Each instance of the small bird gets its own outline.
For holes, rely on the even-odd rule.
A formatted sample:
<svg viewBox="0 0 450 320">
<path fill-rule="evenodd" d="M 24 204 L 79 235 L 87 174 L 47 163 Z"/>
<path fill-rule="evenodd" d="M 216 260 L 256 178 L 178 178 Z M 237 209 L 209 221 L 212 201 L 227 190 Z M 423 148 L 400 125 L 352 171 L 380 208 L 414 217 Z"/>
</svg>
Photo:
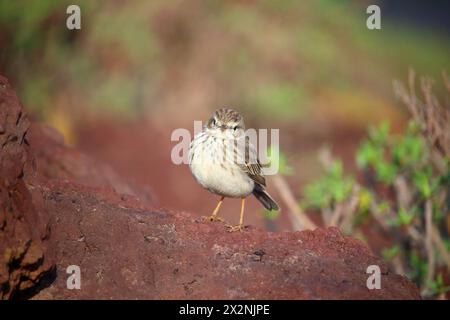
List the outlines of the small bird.
<svg viewBox="0 0 450 320">
<path fill-rule="evenodd" d="M 211 216 L 207 217 L 204 221 L 224 221 L 217 215 L 225 197 L 236 198 L 241 198 L 241 208 L 239 225 L 227 226 L 230 232 L 243 230 L 243 222 L 245 199 L 248 195 L 253 194 L 267 210 L 279 210 L 279 206 L 265 190 L 266 184 L 262 171 L 262 167 L 259 161 L 255 147 L 251 144 L 245 134 L 245 127 L 243 117 L 235 110 L 228 108 L 223 108 L 215 111 L 203 128 L 194 138 L 190 145 L 188 158 L 190 170 L 198 183 L 207 190 L 221 197 Z"/>
</svg>

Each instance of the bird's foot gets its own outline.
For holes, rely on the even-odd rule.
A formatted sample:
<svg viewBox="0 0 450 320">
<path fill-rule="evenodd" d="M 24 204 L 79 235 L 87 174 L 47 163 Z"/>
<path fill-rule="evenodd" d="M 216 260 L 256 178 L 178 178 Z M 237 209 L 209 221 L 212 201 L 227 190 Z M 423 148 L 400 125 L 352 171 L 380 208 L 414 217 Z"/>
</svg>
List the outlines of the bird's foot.
<svg viewBox="0 0 450 320">
<path fill-rule="evenodd" d="M 244 227 L 245 228 L 243 224 L 238 224 L 240 225 L 231 226 L 233 225 L 227 225 L 228 232 L 233 232 L 240 231 L 240 232 L 244 231 Z"/>
<path fill-rule="evenodd" d="M 202 219 L 203 222 L 217 222 L 215 221 L 221 222 L 225 222 L 224 219 L 223 219 L 216 215 L 212 215 L 210 216 L 203 216 Z"/>
</svg>

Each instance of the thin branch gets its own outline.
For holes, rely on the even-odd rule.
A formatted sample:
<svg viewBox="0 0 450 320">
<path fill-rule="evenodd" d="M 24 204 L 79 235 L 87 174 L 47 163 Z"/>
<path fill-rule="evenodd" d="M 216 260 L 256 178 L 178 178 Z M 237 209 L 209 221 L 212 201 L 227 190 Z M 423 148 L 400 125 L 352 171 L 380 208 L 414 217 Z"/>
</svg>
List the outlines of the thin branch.
<svg viewBox="0 0 450 320">
<path fill-rule="evenodd" d="M 443 260 L 446 265 L 448 271 L 450 272 L 450 256 L 440 235 L 439 231 L 435 225 L 433 225 L 432 236 L 433 241 Z"/>
<path fill-rule="evenodd" d="M 342 229 L 349 233 L 350 232 L 352 231 L 353 225 L 353 219 L 357 211 L 359 203 L 359 196 L 358 194 L 360 189 L 359 185 L 356 184 L 353 188 L 352 194 L 351 198 L 350 198 L 343 215 L 342 222 L 340 225 Z"/>
<path fill-rule="evenodd" d="M 426 234 L 425 243 L 427 254 L 428 265 L 426 278 L 429 282 L 433 281 L 434 277 L 435 265 L 435 259 L 433 245 L 433 233 L 432 210 L 432 203 L 430 199 L 427 199 L 425 206 L 425 228 Z"/>
<path fill-rule="evenodd" d="M 392 260 L 392 264 L 396 273 L 401 275 L 405 275 L 406 273 L 405 268 L 403 264 L 402 260 L 400 256 L 395 256 Z"/>
<path fill-rule="evenodd" d="M 323 223 L 326 226 L 330 226 L 330 221 L 331 217 L 335 214 L 336 210 L 336 207 L 333 211 L 329 208 L 327 207 L 322 209 L 321 210 L 321 215 Z"/>
<path fill-rule="evenodd" d="M 396 192 L 397 198 L 397 203 L 403 208 L 407 208 L 409 207 L 412 200 L 412 195 L 410 191 L 410 189 L 404 176 L 400 175 L 395 178 L 394 183 L 394 187 Z"/>
<path fill-rule="evenodd" d="M 332 213 L 329 219 L 326 223 L 330 226 L 338 226 L 338 223 L 340 219 L 344 212 L 344 206 L 345 205 L 337 203 L 339 204 L 336 204 L 335 208 Z"/>
<path fill-rule="evenodd" d="M 298 204 L 288 184 L 283 176 L 279 175 L 275 175 L 273 179 L 273 184 L 277 189 L 278 193 L 288 207 L 288 215 L 294 230 L 295 231 L 307 229 L 313 230 L 317 228 L 317 227 L 302 210 Z"/>
</svg>

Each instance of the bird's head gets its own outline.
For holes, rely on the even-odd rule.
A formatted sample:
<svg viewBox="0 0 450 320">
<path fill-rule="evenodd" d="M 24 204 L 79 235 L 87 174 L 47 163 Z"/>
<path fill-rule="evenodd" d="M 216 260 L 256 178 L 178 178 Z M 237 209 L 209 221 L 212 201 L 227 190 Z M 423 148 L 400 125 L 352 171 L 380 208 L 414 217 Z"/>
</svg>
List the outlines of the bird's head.
<svg viewBox="0 0 450 320">
<path fill-rule="evenodd" d="M 245 132 L 245 126 L 243 118 L 238 112 L 233 109 L 227 108 L 222 108 L 215 111 L 205 126 L 205 129 L 210 133 L 219 138 L 231 139 L 235 139 L 243 136 Z"/>
</svg>

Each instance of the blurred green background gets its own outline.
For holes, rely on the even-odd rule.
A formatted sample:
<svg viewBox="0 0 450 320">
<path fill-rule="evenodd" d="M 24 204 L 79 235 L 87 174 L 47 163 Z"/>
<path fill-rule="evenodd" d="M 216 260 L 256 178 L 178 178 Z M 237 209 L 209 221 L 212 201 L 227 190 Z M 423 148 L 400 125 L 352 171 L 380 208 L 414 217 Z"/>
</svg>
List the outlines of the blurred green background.
<svg viewBox="0 0 450 320">
<path fill-rule="evenodd" d="M 161 113 L 182 119 L 188 114 L 196 115 L 205 109 L 210 110 L 221 104 L 237 105 L 252 117 L 278 120 L 284 123 L 302 123 L 306 126 L 312 123 L 333 121 L 346 125 L 364 125 L 368 122 L 396 116 L 391 83 L 393 78 L 405 79 L 409 66 L 418 73 L 438 77 L 450 64 L 448 34 L 440 34 L 421 27 L 395 24 L 396 21 L 382 20 L 382 30 L 369 31 L 365 26 L 367 1 L 111 1 L 19 1 L 0 1 L 0 70 L 13 81 L 24 104 L 42 120 L 52 122 L 61 129 L 70 122 L 75 125 L 89 113 L 106 113 L 128 119 Z M 81 7 L 82 29 L 77 32 L 65 29 L 66 7 L 74 2 Z M 64 132 L 71 135 L 67 127 Z"/>
<path fill-rule="evenodd" d="M 318 151 L 325 145 L 332 146 L 333 152 L 339 159 L 336 178 L 344 184 L 343 172 L 356 173 L 355 153 L 368 128 L 388 121 L 393 133 L 406 129 L 408 113 L 393 93 L 393 79 L 406 80 L 409 69 L 436 79 L 433 90 L 438 95 L 444 91 L 440 74 L 450 69 L 449 1 L 391 1 L 336 1 L 328 0 L 298 1 L 240 0 L 230 1 L 208 0 L 130 1 L 0 0 L 0 74 L 7 76 L 31 116 L 58 129 L 68 143 L 109 164 L 122 175 L 145 188 L 152 188 L 161 206 L 203 214 L 209 213 L 215 204 L 215 197 L 207 195 L 195 182 L 186 166 L 175 167 L 170 160 L 172 130 L 181 127 L 193 130 L 193 120 L 206 120 L 217 107 L 232 106 L 243 113 L 248 128 L 279 128 L 283 164 L 291 174 L 286 178 L 297 199 L 303 199 L 305 185 L 315 181 L 323 170 L 317 159 Z M 274 230 L 292 230 L 287 215 L 265 217 L 259 204 L 252 200 L 248 203 L 250 212 L 246 223 Z M 366 26 L 366 7 L 371 4 L 381 5 L 382 30 L 369 30 Z M 68 30 L 66 8 L 73 3 L 81 7 L 81 30 Z M 228 220 L 237 220 L 238 204 L 230 202 L 223 216 Z M 379 244 L 379 252 L 390 245 L 373 233 Z"/>
</svg>

